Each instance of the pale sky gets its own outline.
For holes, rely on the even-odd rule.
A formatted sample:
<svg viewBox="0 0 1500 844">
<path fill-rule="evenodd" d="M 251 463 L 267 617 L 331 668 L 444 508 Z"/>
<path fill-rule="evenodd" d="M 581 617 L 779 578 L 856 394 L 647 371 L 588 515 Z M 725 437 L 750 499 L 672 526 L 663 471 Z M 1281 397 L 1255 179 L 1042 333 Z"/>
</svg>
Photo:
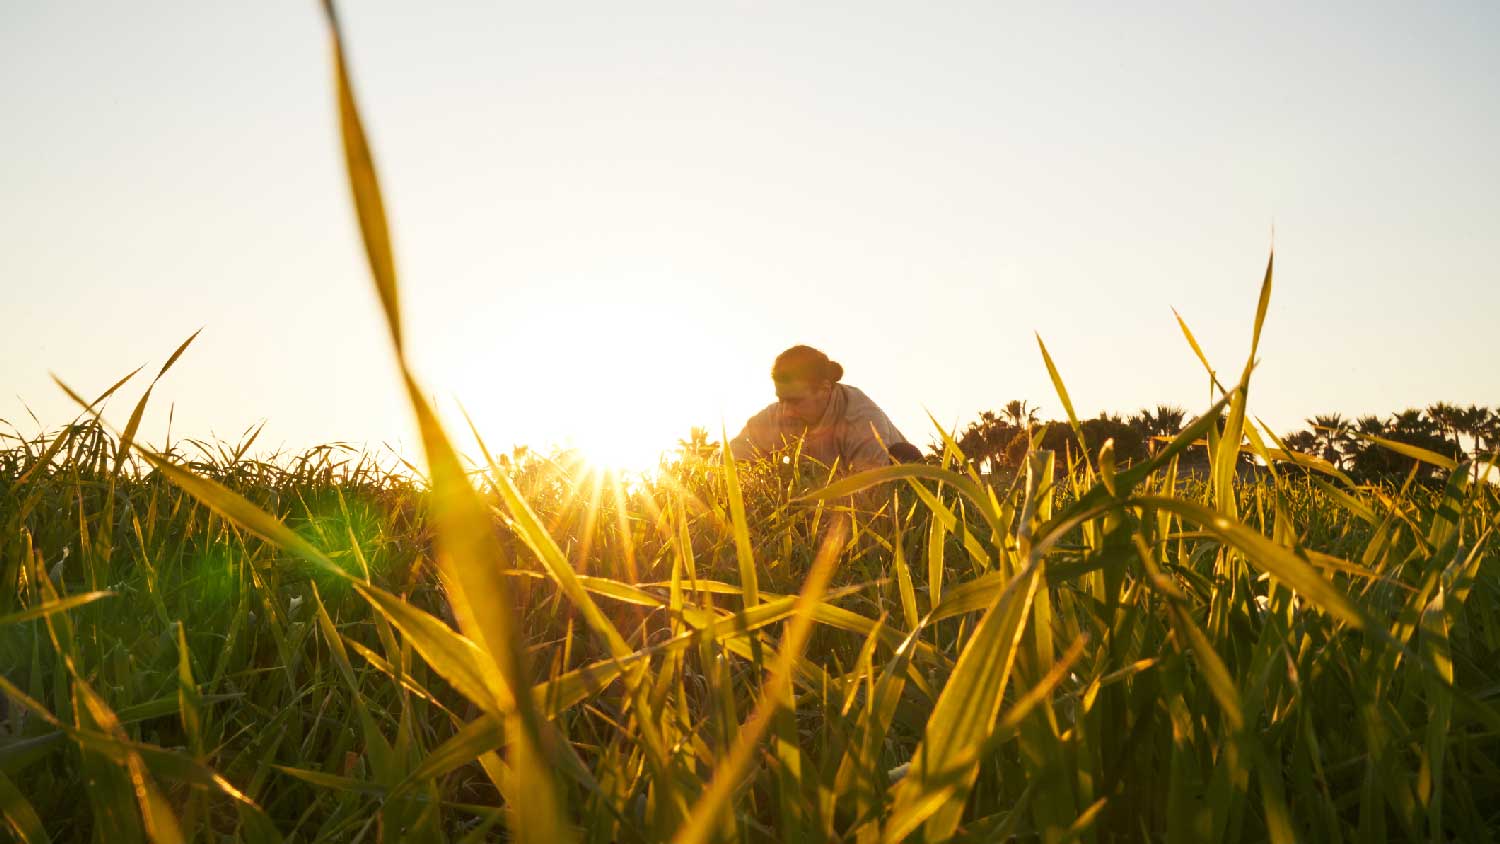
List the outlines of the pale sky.
<svg viewBox="0 0 1500 844">
<path fill-rule="evenodd" d="M 343 11 L 355 81 L 391 212 L 411 358 L 451 421 L 461 400 L 494 446 L 564 442 L 638 454 L 669 447 L 694 424 L 732 429 L 772 398 L 768 370 L 777 351 L 797 342 L 823 347 L 918 445 L 932 439 L 924 408 L 949 425 L 1019 397 L 1061 416 L 1032 334 L 1043 336 L 1084 416 L 1171 401 L 1196 411 L 1207 404 L 1206 380 L 1171 317 L 1176 306 L 1221 371 L 1241 368 L 1273 228 L 1278 276 L 1250 408 L 1283 432 L 1316 412 L 1377 413 L 1439 401 L 1500 405 L 1494 331 L 1500 288 L 1500 3 L 1281 4 L 704 3 L 346 3 Z M 91 395 L 143 362 L 153 370 L 194 329 L 206 330 L 154 394 L 142 435 L 158 443 L 175 403 L 174 435 L 231 437 L 265 419 L 264 445 L 296 447 L 334 440 L 416 446 L 355 228 L 338 142 L 326 29 L 316 1 L 92 3 L 0 1 L 0 361 L 0 417 L 34 433 L 22 400 L 51 428 L 75 412 L 47 372 Z M 121 427 L 144 382 L 114 400 L 105 415 Z"/>
</svg>

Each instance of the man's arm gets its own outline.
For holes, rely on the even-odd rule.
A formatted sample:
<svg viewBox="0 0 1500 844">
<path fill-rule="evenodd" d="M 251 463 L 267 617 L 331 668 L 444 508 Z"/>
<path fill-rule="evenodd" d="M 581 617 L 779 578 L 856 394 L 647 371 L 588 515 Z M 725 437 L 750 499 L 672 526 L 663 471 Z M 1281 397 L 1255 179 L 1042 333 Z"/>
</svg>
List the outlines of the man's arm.
<svg viewBox="0 0 1500 844">
<path fill-rule="evenodd" d="M 768 454 L 778 445 L 777 436 L 779 428 L 776 415 L 777 405 L 771 404 L 750 418 L 740 433 L 732 439 L 729 445 L 732 456 L 739 460 L 747 460 Z"/>
<path fill-rule="evenodd" d="M 863 413 L 860 418 L 850 420 L 843 450 L 850 469 L 856 472 L 889 465 L 893 462 L 907 462 L 904 456 L 906 450 L 916 451 L 882 412 L 875 408 L 874 413 Z M 916 456 L 920 460 L 920 451 Z"/>
<path fill-rule="evenodd" d="M 900 463 L 909 463 L 920 462 L 924 459 L 920 449 L 908 442 L 900 442 L 888 445 L 888 453 L 893 460 Z"/>
<path fill-rule="evenodd" d="M 920 453 L 895 426 L 881 408 L 863 392 L 851 387 L 846 387 L 849 402 L 848 415 L 840 450 L 848 467 L 855 472 L 889 465 L 893 462 L 907 462 L 914 450 L 919 460 Z"/>
</svg>

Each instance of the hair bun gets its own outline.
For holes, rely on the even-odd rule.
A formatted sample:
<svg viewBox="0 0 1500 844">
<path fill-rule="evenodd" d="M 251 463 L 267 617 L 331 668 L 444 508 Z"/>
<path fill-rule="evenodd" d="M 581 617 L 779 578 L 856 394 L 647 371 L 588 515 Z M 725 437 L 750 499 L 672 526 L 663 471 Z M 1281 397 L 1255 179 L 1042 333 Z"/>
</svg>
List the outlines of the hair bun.
<svg viewBox="0 0 1500 844">
<path fill-rule="evenodd" d="M 828 358 L 826 354 L 810 346 L 798 345 L 787 349 L 778 356 L 772 369 L 772 378 L 778 380 L 801 380 L 811 382 L 827 381 L 837 382 L 842 378 L 844 370 L 840 364 Z"/>
</svg>

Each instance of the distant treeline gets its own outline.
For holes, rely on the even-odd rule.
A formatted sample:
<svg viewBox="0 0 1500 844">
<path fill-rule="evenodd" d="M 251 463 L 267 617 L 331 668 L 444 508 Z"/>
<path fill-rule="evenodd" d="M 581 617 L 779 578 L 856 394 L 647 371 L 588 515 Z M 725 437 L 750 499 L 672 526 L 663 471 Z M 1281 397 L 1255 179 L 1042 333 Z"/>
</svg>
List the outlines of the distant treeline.
<svg viewBox="0 0 1500 844">
<path fill-rule="evenodd" d="M 1492 408 L 1438 403 L 1425 408 L 1407 408 L 1385 416 L 1369 415 L 1350 420 L 1339 413 L 1316 415 L 1306 420 L 1307 427 L 1281 435 L 1281 443 L 1289 450 L 1325 460 L 1359 482 L 1400 481 L 1417 466 L 1418 480 L 1435 479 L 1432 469 L 1377 443 L 1373 437 L 1411 445 L 1460 461 L 1488 459 L 1500 446 L 1500 412 Z M 957 442 L 967 459 L 991 474 L 1016 471 L 1031 445 L 1063 452 L 1076 449 L 1076 437 L 1067 421 L 1041 421 L 1037 408 L 1022 400 L 1011 400 L 998 411 L 986 411 L 958 433 Z M 1130 461 L 1146 458 L 1166 439 L 1175 436 L 1192 420 L 1183 408 L 1162 404 L 1127 416 L 1107 413 L 1079 422 L 1091 453 L 1112 438 L 1117 460 Z M 1185 462 L 1207 461 L 1206 449 L 1198 448 L 1185 452 Z M 940 454 L 942 443 L 933 443 L 932 450 Z"/>
</svg>

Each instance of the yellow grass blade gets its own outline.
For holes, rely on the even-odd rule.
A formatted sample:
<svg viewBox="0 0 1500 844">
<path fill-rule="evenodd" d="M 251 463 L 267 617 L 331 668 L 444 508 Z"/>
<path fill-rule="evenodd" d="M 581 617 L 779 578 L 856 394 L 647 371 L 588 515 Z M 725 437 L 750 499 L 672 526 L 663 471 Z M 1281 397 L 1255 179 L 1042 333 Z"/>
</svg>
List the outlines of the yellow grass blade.
<svg viewBox="0 0 1500 844">
<path fill-rule="evenodd" d="M 1350 431 L 1353 436 L 1366 440 L 1382 447 L 1418 461 L 1430 464 L 1448 471 L 1455 471 L 1459 464 L 1454 460 L 1438 453 L 1413 445 L 1356 431 Z"/>
<path fill-rule="evenodd" d="M 847 524 L 839 520 L 824 538 L 793 610 L 793 616 L 783 637 L 760 698 L 750 717 L 740 728 L 728 755 L 715 767 L 712 780 L 684 825 L 672 839 L 673 844 L 707 844 L 718 824 L 720 815 L 729 805 L 759 746 L 791 685 L 794 665 L 800 660 L 812 627 L 812 607 L 820 601 L 833 572 L 847 532 Z"/>
<path fill-rule="evenodd" d="M 1005 532 L 990 496 L 981 485 L 965 475 L 925 464 L 909 463 L 866 470 L 839 480 L 811 493 L 792 499 L 798 503 L 809 503 L 846 497 L 881 483 L 900 480 L 927 479 L 950 485 L 972 501 L 994 534 L 998 536 Z"/>
<path fill-rule="evenodd" d="M 1047 370 L 1055 391 L 1063 407 L 1070 425 L 1079 444 L 1083 458 L 1087 463 L 1088 455 L 1088 450 L 1082 429 L 1065 386 L 1058 370 L 1039 334 L 1036 338 Z"/>
<path fill-rule="evenodd" d="M 731 520 L 744 604 L 747 608 L 755 606 L 759 601 L 758 575 L 753 552 L 749 537 L 744 504 L 737 465 L 731 449 L 724 447 L 723 452 L 723 468 L 731 514 Z M 726 430 L 722 434 L 725 444 L 730 441 Z"/>
<path fill-rule="evenodd" d="M 204 329 L 200 328 L 179 345 L 163 364 L 135 407 L 119 440 L 113 474 L 118 476 L 127 457 L 138 430 L 146 406 L 155 385 L 182 355 Z"/>
<path fill-rule="evenodd" d="M 55 613 L 67 611 L 93 602 L 100 599 L 114 596 L 115 593 L 108 591 L 93 591 L 45 602 L 37 606 L 0 617 L 0 627 L 46 617 Z"/>
<path fill-rule="evenodd" d="M 1161 496 L 1140 496 L 1131 501 L 1175 513 L 1205 529 L 1244 554 L 1248 560 L 1276 577 L 1328 612 L 1356 629 L 1372 629 L 1379 633 L 1379 625 L 1367 626 L 1367 616 L 1354 602 L 1291 550 L 1276 543 L 1241 523 L 1189 501 Z"/>
<path fill-rule="evenodd" d="M 612 654 L 617 657 L 628 656 L 632 650 L 617 629 L 599 609 L 586 590 L 561 549 L 523 498 L 508 475 L 492 464 L 491 474 L 521 538 L 533 552 L 547 573 L 582 614 L 585 620 L 603 639 Z M 594 578 L 597 586 L 607 578 Z"/>
<path fill-rule="evenodd" d="M 918 625 L 919 617 L 910 567 L 906 561 L 904 545 L 902 519 L 899 510 L 899 497 L 894 497 L 893 502 L 893 520 L 895 531 L 893 539 L 894 550 L 893 563 L 896 573 L 901 604 L 908 631 L 915 630 Z"/>
<path fill-rule="evenodd" d="M 1185 338 L 1198 359 L 1210 376 L 1211 385 L 1224 389 L 1217 378 L 1216 372 L 1208 361 L 1199 344 L 1180 313 L 1173 308 L 1173 313 Z"/>
<path fill-rule="evenodd" d="M 71 438 L 57 435 L 30 468 L 16 479 L 14 487 L 18 488 L 32 477 L 33 473 L 46 468 Z M 69 395 L 83 407 L 83 413 L 90 412 L 132 378 L 144 367 L 139 367 L 120 379 L 91 402 L 85 402 L 76 393 L 65 387 Z M 52 374 L 53 381 L 58 381 L 57 376 Z"/>
<path fill-rule="evenodd" d="M 504 683 L 512 690 L 529 687 L 522 633 L 515 625 L 515 605 L 503 570 L 510 564 L 495 535 L 485 506 L 471 485 L 448 439 L 411 375 L 406 373 L 408 396 L 418 420 L 431 477 L 431 509 L 437 542 L 439 567 L 461 629 L 492 658 Z M 507 732 L 511 741 L 509 756 L 517 787 L 514 832 L 521 840 L 555 842 L 574 840 L 574 832 L 564 820 L 552 767 L 545 760 L 542 720 L 530 696 L 519 694 L 513 696 L 514 707 L 507 712 Z"/>
<path fill-rule="evenodd" d="M 153 381 L 153 383 L 160 380 L 185 352 L 187 349 L 201 333 L 203 329 L 201 327 L 180 344 L 168 358 L 158 372 Z"/>
<path fill-rule="evenodd" d="M 258 536 L 316 565 L 323 570 L 341 577 L 347 576 L 340 567 L 309 542 L 286 526 L 283 522 L 216 481 L 202 477 L 174 465 L 161 456 L 138 446 L 143 458 L 173 483 L 225 518 Z"/>
<path fill-rule="evenodd" d="M 883 841 L 893 843 L 903 840 L 925 822 L 924 838 L 937 841 L 952 835 L 977 772 L 977 761 L 966 766 L 963 776 L 955 778 L 946 772 L 974 743 L 983 739 L 993 728 L 1015 660 L 1021 636 L 1040 579 L 1035 565 L 1030 565 L 997 595 L 971 636 L 928 717 L 922 741 L 914 753 L 908 774 L 896 787 L 892 811 L 883 834 Z"/>
<path fill-rule="evenodd" d="M 147 772 L 145 763 L 140 754 L 129 748 L 125 745 L 125 764 L 139 807 L 148 838 L 155 844 L 183 844 L 186 840 L 171 808 Z M 92 720 L 120 743 L 129 743 L 124 730 L 115 714 L 84 680 L 74 676 L 74 690 L 85 705 Z"/>
<path fill-rule="evenodd" d="M 395 263 L 381 191 L 347 68 L 344 45 L 333 0 L 325 0 L 324 7 L 330 26 L 341 131 L 346 167 L 361 233 L 375 286 L 398 357 L 402 353 L 403 343 Z"/>
<path fill-rule="evenodd" d="M 10 779 L 0 770 L 0 816 L 3 816 L 12 834 L 20 844 L 44 844 L 50 840 L 34 808 Z"/>
</svg>

